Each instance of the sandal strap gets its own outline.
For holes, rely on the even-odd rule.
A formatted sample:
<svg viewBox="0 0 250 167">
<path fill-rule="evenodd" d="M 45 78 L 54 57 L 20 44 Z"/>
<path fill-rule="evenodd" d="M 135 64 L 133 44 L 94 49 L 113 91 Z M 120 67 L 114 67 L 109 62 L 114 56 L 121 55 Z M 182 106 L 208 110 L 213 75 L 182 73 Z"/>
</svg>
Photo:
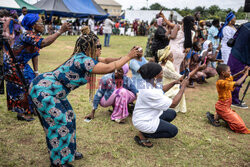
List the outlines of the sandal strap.
<svg viewBox="0 0 250 167">
<path fill-rule="evenodd" d="M 143 142 L 141 143 L 151 143 L 148 139 L 144 139 L 139 141 Z"/>
</svg>

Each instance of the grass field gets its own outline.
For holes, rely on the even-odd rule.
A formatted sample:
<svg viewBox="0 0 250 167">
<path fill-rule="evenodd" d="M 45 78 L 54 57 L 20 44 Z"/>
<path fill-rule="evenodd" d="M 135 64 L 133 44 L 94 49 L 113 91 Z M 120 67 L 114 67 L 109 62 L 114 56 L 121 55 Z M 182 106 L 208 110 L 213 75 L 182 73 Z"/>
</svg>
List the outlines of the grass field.
<svg viewBox="0 0 250 167">
<path fill-rule="evenodd" d="M 223 123 L 222 127 L 215 128 L 209 124 L 205 115 L 207 111 L 214 112 L 214 106 L 217 100 L 217 94 L 215 84 L 217 77 L 208 80 L 208 84 L 197 85 L 195 89 L 187 89 L 186 94 L 188 112 L 185 114 L 179 114 L 173 122 L 178 128 L 179 132 L 175 138 L 169 139 L 152 139 L 154 147 L 149 149 L 138 146 L 133 139 L 137 132 L 133 126 L 130 117 L 126 120 L 126 124 L 117 124 L 110 120 L 110 114 L 106 111 L 109 109 L 99 107 L 95 119 L 88 123 L 84 122 L 84 116 L 88 114 L 91 110 L 91 105 L 88 101 L 88 91 L 84 86 L 79 88 L 71 93 L 68 98 L 73 107 L 77 117 L 77 151 L 84 153 L 84 159 L 71 163 L 77 167 L 87 166 L 85 167 L 120 166 L 124 167 L 131 166 L 141 167 L 170 166 L 221 166 L 225 167 L 230 166 L 241 166 L 250 167 L 250 135 L 237 134 L 233 132 Z M 45 139 L 44 133 L 38 119 L 30 123 L 17 121 L 15 113 L 6 110 L 6 95 L 0 95 L 0 167 L 48 167 L 50 164 Z M 39 60 L 39 71 L 44 72 L 52 70 L 65 61 L 71 55 L 77 36 L 71 37 L 60 37 L 55 43 L 48 47 L 41 50 Z M 132 46 L 139 45 L 145 48 L 147 37 L 127 37 L 111 36 L 111 47 L 107 48 L 103 48 L 102 55 L 105 57 L 119 57 L 127 54 Z M 250 109 L 244 110 L 236 109 L 237 112 L 242 118 L 250 129 Z M 246 103 L 250 106 L 250 95 L 249 92 L 245 98 Z M 242 91 L 246 88 L 245 84 Z M 103 37 L 99 38 L 103 41 Z"/>
</svg>

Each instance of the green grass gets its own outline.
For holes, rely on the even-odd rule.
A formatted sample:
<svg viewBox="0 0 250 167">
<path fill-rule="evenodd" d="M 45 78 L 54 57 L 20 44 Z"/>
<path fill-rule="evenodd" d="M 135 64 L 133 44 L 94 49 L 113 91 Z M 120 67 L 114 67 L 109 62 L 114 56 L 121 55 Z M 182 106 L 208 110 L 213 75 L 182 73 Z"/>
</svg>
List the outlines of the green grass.
<svg viewBox="0 0 250 167">
<path fill-rule="evenodd" d="M 208 80 L 208 83 L 203 85 L 197 85 L 195 89 L 187 89 L 186 94 L 188 112 L 185 114 L 179 114 L 173 122 L 178 128 L 179 132 L 175 138 L 169 139 L 152 139 L 154 147 L 149 149 L 138 146 L 133 139 L 137 132 L 133 126 L 130 117 L 126 120 L 126 124 L 121 125 L 110 121 L 110 116 L 106 108 L 99 107 L 95 119 L 89 123 L 83 122 L 84 116 L 91 112 L 91 105 L 88 101 L 88 91 L 85 86 L 79 88 L 71 93 L 68 98 L 73 107 L 77 117 L 77 151 L 84 153 L 84 159 L 71 163 L 77 167 L 88 166 L 100 167 L 103 166 L 136 166 L 140 167 L 149 166 L 232 166 L 250 166 L 250 135 L 237 134 L 231 131 L 224 123 L 222 127 L 215 128 L 209 124 L 205 115 L 207 111 L 214 112 L 217 99 L 217 94 L 215 86 L 216 77 Z M 46 167 L 50 164 L 45 141 L 45 136 L 38 119 L 30 123 L 17 121 L 15 113 L 7 111 L 5 94 L 0 96 L 0 166 L 7 167 L 25 167 L 29 166 Z M 69 37 L 60 37 L 55 43 L 48 47 L 41 50 L 39 60 L 39 71 L 44 72 L 52 70 L 65 61 L 71 55 L 77 36 L 71 36 Z M 140 45 L 145 49 L 147 37 L 127 37 L 111 36 L 111 47 L 107 48 L 103 48 L 102 55 L 105 57 L 118 57 L 126 55 L 133 45 Z M 236 109 L 237 112 L 242 118 L 250 129 L 250 110 L 244 110 Z M 246 103 L 250 106 L 250 95 L 249 92 L 245 98 Z M 242 89 L 245 90 L 246 83 Z M 101 40 L 103 44 L 103 36 Z"/>
</svg>

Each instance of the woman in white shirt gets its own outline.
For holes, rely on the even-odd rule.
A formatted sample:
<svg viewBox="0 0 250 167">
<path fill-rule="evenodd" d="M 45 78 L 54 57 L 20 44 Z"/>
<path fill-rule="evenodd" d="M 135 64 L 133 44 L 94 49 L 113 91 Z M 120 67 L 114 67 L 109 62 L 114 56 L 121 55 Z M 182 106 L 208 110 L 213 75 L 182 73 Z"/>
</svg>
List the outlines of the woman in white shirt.
<svg viewBox="0 0 250 167">
<path fill-rule="evenodd" d="M 154 145 L 146 138 L 171 138 L 175 136 L 179 132 L 176 126 L 170 123 L 176 116 L 176 112 L 172 109 L 168 108 L 174 108 L 177 106 L 181 99 L 185 89 L 188 83 L 188 79 L 186 77 L 181 84 L 181 88 L 179 92 L 172 100 L 163 94 L 171 88 L 176 84 L 180 83 L 179 79 L 163 86 L 161 86 L 161 82 L 163 77 L 163 73 L 162 68 L 159 64 L 150 62 L 142 66 L 139 71 L 143 79 L 146 80 L 144 89 L 141 89 L 138 96 L 132 118 L 133 125 L 139 130 L 138 136 L 135 136 L 134 139 L 139 145 L 148 147 L 152 147 Z"/>
</svg>

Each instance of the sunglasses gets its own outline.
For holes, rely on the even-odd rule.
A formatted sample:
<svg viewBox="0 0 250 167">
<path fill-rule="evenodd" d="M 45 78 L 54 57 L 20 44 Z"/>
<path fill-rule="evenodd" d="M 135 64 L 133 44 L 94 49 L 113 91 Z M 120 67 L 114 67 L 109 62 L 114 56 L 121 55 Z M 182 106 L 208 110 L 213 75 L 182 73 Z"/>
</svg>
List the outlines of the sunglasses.
<svg viewBox="0 0 250 167">
<path fill-rule="evenodd" d="M 98 49 L 102 49 L 102 45 L 101 44 L 97 44 L 99 45 L 96 45 L 97 50 Z"/>
</svg>

